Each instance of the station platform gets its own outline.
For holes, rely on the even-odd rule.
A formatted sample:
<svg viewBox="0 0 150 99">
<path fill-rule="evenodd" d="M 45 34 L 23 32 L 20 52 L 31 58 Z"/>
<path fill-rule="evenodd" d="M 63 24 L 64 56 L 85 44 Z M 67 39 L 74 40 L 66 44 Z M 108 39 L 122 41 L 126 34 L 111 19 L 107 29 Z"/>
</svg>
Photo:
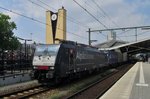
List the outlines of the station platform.
<svg viewBox="0 0 150 99">
<path fill-rule="evenodd" d="M 4 75 L 0 75 L 0 87 L 9 85 L 23 82 L 30 81 L 31 79 L 30 75 L 30 71 L 16 71 L 12 73 L 10 72 L 12 71 L 7 71 Z"/>
<path fill-rule="evenodd" d="M 149 63 L 137 62 L 128 72 L 113 85 L 104 95 L 99 98 L 100 99 L 150 99 L 150 65 Z"/>
</svg>

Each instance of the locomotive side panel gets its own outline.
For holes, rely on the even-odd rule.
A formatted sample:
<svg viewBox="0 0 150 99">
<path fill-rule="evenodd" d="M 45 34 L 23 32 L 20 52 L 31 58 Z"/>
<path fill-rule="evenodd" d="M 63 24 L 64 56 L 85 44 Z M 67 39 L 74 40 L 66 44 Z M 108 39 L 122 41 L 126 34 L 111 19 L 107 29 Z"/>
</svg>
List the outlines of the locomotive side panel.
<svg viewBox="0 0 150 99">
<path fill-rule="evenodd" d="M 74 72 L 75 64 L 75 52 L 76 54 L 75 46 L 63 44 L 62 45 L 60 49 L 60 53 L 57 55 L 61 58 L 56 61 L 59 63 L 58 68 L 56 71 L 61 79 L 62 76 L 63 77 L 67 77 L 68 75 L 69 74 Z"/>
<path fill-rule="evenodd" d="M 90 69 L 89 65 L 94 65 L 93 59 L 94 61 L 94 55 L 91 55 L 91 53 L 83 47 L 78 47 L 77 49 L 77 53 L 76 64 L 76 68 L 78 72 L 83 71 L 89 70 Z"/>
<path fill-rule="evenodd" d="M 107 60 L 106 54 L 102 53 L 100 53 L 97 49 L 93 48 L 89 48 L 85 47 L 84 48 L 80 47 L 78 47 L 77 58 L 76 62 L 77 68 L 78 71 L 80 68 L 80 71 L 84 71 L 88 70 L 91 71 L 95 69 L 97 69 L 104 66 L 105 64 L 106 66 Z"/>
</svg>

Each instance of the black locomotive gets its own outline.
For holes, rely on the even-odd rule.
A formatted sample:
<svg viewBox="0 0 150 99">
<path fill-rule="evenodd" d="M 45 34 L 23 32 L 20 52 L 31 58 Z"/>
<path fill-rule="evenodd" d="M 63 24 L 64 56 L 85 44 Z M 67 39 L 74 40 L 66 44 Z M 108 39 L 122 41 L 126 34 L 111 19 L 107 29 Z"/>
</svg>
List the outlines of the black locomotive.
<svg viewBox="0 0 150 99">
<path fill-rule="evenodd" d="M 63 41 L 59 44 L 45 44 L 37 45 L 36 50 L 34 56 L 33 63 L 33 67 L 34 69 L 31 76 L 39 80 L 39 82 L 41 82 L 48 83 L 53 81 L 56 83 L 63 79 L 73 78 L 77 76 L 79 76 L 86 72 L 90 73 L 96 71 L 100 70 L 105 67 L 110 65 L 109 64 L 112 62 L 114 64 L 118 62 L 118 54 L 111 52 L 108 51 L 104 53 L 104 51 L 99 51 L 97 48 L 82 44 L 70 41 Z"/>
</svg>

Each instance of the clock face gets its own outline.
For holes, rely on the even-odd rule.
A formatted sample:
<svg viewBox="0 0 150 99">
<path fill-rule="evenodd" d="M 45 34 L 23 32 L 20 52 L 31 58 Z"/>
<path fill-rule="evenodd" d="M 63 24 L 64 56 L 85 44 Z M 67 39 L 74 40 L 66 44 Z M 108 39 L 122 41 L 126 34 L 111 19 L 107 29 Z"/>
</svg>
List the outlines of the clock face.
<svg viewBox="0 0 150 99">
<path fill-rule="evenodd" d="M 52 14 L 51 18 L 53 21 L 57 19 L 57 15 L 56 14 Z"/>
</svg>

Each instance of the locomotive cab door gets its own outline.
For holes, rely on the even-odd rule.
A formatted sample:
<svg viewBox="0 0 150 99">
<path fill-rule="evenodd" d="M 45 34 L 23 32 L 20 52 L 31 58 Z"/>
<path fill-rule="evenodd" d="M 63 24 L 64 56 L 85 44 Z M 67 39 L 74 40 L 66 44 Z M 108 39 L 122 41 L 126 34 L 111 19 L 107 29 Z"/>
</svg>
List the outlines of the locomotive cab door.
<svg viewBox="0 0 150 99">
<path fill-rule="evenodd" d="M 69 50 L 68 58 L 69 56 L 69 70 L 70 72 L 74 72 L 75 70 L 75 55 L 76 57 L 75 49 L 71 48 L 69 48 L 68 52 Z"/>
</svg>

